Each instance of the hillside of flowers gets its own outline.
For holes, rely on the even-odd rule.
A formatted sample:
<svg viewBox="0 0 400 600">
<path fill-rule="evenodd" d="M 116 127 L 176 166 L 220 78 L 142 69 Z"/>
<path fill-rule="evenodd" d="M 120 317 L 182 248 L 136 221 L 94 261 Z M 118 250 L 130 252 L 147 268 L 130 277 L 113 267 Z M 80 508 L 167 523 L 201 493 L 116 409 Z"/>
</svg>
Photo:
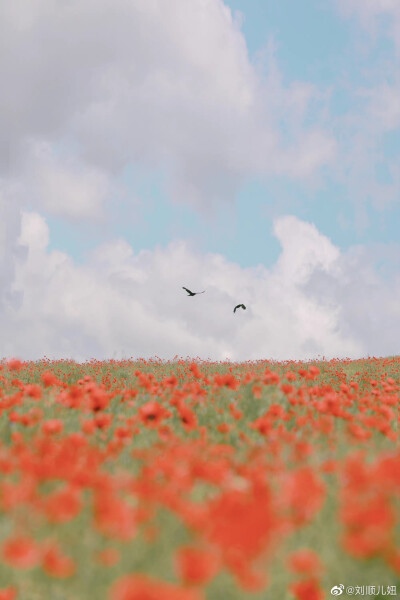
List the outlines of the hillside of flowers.
<svg viewBox="0 0 400 600">
<path fill-rule="evenodd" d="M 1 361 L 0 368 L 0 600 L 88 600 L 213 600 L 228 599 L 321 600 L 336 595 L 383 599 L 400 593 L 400 446 L 399 442 L 400 356 L 352 361 L 216 363 L 189 359 L 166 362 L 159 359 L 77 363 L 70 361 L 23 362 L 17 359 Z"/>
</svg>

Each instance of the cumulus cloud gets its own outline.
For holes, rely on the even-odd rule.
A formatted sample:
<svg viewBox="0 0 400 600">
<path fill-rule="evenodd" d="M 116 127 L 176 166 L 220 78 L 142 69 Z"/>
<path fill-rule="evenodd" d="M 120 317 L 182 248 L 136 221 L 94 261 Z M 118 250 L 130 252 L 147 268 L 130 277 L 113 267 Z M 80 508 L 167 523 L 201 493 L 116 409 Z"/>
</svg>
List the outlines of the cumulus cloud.
<svg viewBox="0 0 400 600">
<path fill-rule="evenodd" d="M 105 202 L 116 187 L 104 172 L 94 167 L 80 164 L 76 157 L 69 154 L 61 153 L 57 154 L 48 142 L 38 142 L 30 141 L 29 146 L 29 151 L 26 155 L 23 172 L 16 176 L 6 178 L 3 184 L 3 193 L 11 203 L 17 200 L 23 205 L 27 203 L 56 216 L 73 220 L 89 218 L 97 220 L 104 217 Z"/>
<path fill-rule="evenodd" d="M 301 284 L 308 280 L 311 274 L 317 267 L 325 271 L 329 271 L 338 259 L 340 252 L 330 241 L 327 237 L 318 232 L 316 225 L 301 221 L 292 215 L 284 218 L 276 219 L 274 223 L 274 233 L 283 249 L 274 270 L 282 279 L 293 285 Z"/>
<path fill-rule="evenodd" d="M 286 359 L 343 356 L 355 357 L 396 347 L 395 333 L 400 325 L 400 311 L 394 299 L 400 290 L 400 278 L 387 281 L 368 265 L 360 251 L 343 255 L 313 224 L 304 222 L 291 215 L 274 220 L 274 231 L 283 249 L 271 271 L 263 267 L 243 268 L 218 254 L 202 254 L 192 251 L 183 240 L 174 242 L 163 248 L 135 253 L 123 238 L 106 243 L 92 251 L 84 264 L 77 265 L 64 253 L 48 250 L 49 231 L 45 220 L 36 212 L 24 212 L 18 243 L 25 247 L 27 255 L 18 257 L 12 289 L 23 296 L 19 309 L 5 307 L 9 334 L 1 340 L 0 354 L 35 359 L 45 355 L 51 358 L 70 357 L 79 360 L 128 356 L 172 358 L 176 355 L 217 359 L 247 360 L 263 358 Z M 181 285 L 194 289 L 206 289 L 206 294 L 188 299 Z M 243 301 L 249 309 L 233 315 L 233 306 Z M 376 335 L 385 327 L 385 335 Z"/>
<path fill-rule="evenodd" d="M 66 201 L 54 199 L 53 182 L 58 177 L 65 181 L 68 197 L 83 198 L 81 203 L 76 200 L 63 210 L 74 215 L 82 204 L 82 215 L 93 215 L 101 178 L 116 175 L 130 162 L 153 167 L 166 167 L 168 175 L 168 191 L 174 200 L 208 210 L 217 202 L 228 201 L 248 175 L 276 173 L 300 178 L 309 177 L 320 167 L 333 159 L 336 143 L 319 118 L 320 110 L 313 110 L 312 125 L 305 125 L 303 117 L 317 91 L 299 83 L 285 87 L 270 60 L 265 66 L 267 73 L 274 70 L 274 78 L 262 76 L 249 61 L 245 39 L 240 29 L 240 15 L 233 15 L 221 0 L 180 0 L 145 2 L 141 0 L 89 0 L 60 3 L 55 0 L 17 0 L 2 5 L 0 24 L 0 79 L 3 85 L 0 100 L 0 174 L 36 180 L 36 195 L 44 198 L 37 207 L 60 212 Z M 52 145 L 71 143 L 89 182 L 85 183 L 74 165 L 37 156 L 37 145 L 43 142 Z M 278 123 L 290 131 L 290 142 L 282 137 Z M 303 158 L 294 161 L 294 153 Z"/>
<path fill-rule="evenodd" d="M 6 326 L 3 317 L 3 312 L 5 308 L 17 305 L 20 299 L 20 295 L 12 290 L 12 285 L 15 275 L 15 265 L 18 258 L 23 259 L 26 255 L 26 248 L 19 243 L 18 240 L 21 225 L 20 208 L 18 204 L 8 204 L 2 195 L 0 187 L 0 291 L 0 325 Z"/>
<path fill-rule="evenodd" d="M 398 354 L 398 328 L 400 324 L 400 306 L 398 300 L 400 296 L 400 243 L 389 246 L 378 244 L 370 248 L 358 246 L 352 248 L 338 259 L 335 270 L 329 272 L 318 268 L 313 272 L 303 290 L 310 298 L 319 304 L 329 303 L 340 306 L 340 328 L 343 335 L 362 341 L 363 355 L 377 356 L 394 355 Z M 379 273 L 379 262 L 383 259 L 386 265 L 386 272 Z"/>
</svg>

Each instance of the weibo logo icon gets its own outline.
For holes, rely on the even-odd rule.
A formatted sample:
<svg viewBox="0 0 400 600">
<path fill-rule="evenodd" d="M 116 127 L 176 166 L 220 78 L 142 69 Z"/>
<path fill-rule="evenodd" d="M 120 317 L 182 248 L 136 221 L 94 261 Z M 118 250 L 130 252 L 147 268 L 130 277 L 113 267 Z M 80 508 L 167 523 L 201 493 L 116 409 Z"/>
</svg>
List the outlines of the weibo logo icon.
<svg viewBox="0 0 400 600">
<path fill-rule="evenodd" d="M 331 595 L 336 596 L 338 596 L 342 594 L 344 589 L 344 585 L 342 584 L 338 585 L 340 586 L 335 586 L 331 588 Z"/>
</svg>

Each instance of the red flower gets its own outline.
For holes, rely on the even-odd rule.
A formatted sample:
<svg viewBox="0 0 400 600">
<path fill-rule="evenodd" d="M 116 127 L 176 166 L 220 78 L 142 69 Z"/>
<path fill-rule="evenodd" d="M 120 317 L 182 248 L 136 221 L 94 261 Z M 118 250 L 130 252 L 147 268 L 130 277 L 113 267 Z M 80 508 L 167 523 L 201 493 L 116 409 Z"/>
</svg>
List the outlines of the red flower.
<svg viewBox="0 0 400 600">
<path fill-rule="evenodd" d="M 52 420 L 48 420 L 43 423 L 42 428 L 43 433 L 48 434 L 54 434 L 59 433 L 63 430 L 63 426 L 64 426 L 62 421 L 58 419 L 50 419 Z"/>
<path fill-rule="evenodd" d="M 387 562 L 396 573 L 400 575 L 400 550 L 398 549 L 388 551 Z"/>
<path fill-rule="evenodd" d="M 262 553 L 269 545 L 275 525 L 275 520 L 271 504 L 271 495 L 269 490 L 265 485 L 251 486 L 247 491 L 237 490 L 230 490 L 225 492 L 218 498 L 210 502 L 208 517 L 208 537 L 212 542 L 220 547 L 229 562 L 231 556 L 245 557 L 250 561 Z"/>
<path fill-rule="evenodd" d="M 325 596 L 324 592 L 321 589 L 317 581 L 312 579 L 310 580 L 302 581 L 295 583 L 290 586 L 290 590 L 297 600 L 323 600 Z"/>
<path fill-rule="evenodd" d="M 363 428 L 359 424 L 355 423 L 349 423 L 347 427 L 348 432 L 356 439 L 361 441 L 369 439 L 372 435 L 372 432 Z"/>
<path fill-rule="evenodd" d="M 265 416 L 260 417 L 250 424 L 249 427 L 258 431 L 259 431 L 259 433 L 263 435 L 267 435 L 273 428 L 273 421 L 267 415 L 263 415 Z"/>
<path fill-rule="evenodd" d="M 290 384 L 284 383 L 285 384 L 281 384 L 280 388 L 286 395 L 294 391 L 294 386 Z"/>
<path fill-rule="evenodd" d="M 207 584 L 217 573 L 220 566 L 220 562 L 216 554 L 206 550 L 196 548 L 184 547 L 178 551 L 177 558 L 177 569 L 180 577 L 186 584 Z"/>
<path fill-rule="evenodd" d="M 232 426 L 226 423 L 222 423 L 217 426 L 217 430 L 221 433 L 227 433 L 232 430 Z"/>
<path fill-rule="evenodd" d="M 91 419 L 87 419 L 82 422 L 82 430 L 85 434 L 89 435 L 93 433 L 95 431 L 96 427 L 95 421 Z"/>
<path fill-rule="evenodd" d="M 284 485 L 284 492 L 282 498 L 282 503 L 287 505 L 292 513 L 292 517 L 295 525 L 302 525 L 310 521 L 321 507 L 325 498 L 325 485 L 309 467 L 304 467 L 290 474 Z"/>
<path fill-rule="evenodd" d="M 110 600 L 202 600 L 205 596 L 196 590 L 183 588 L 179 586 L 161 581 L 152 579 L 146 575 L 138 574 L 132 574 L 123 577 L 115 582 L 111 588 L 109 596 Z"/>
<path fill-rule="evenodd" d="M 195 430 L 198 424 L 196 414 L 187 406 L 185 404 L 181 403 L 177 408 L 180 417 L 183 425 L 187 431 Z"/>
<path fill-rule="evenodd" d="M 132 436 L 132 432 L 130 428 L 123 426 L 118 426 L 114 431 L 114 436 L 119 439 L 123 440 L 127 440 L 131 438 Z"/>
<path fill-rule="evenodd" d="M 95 426 L 99 429 L 105 429 L 109 428 L 111 424 L 114 416 L 108 413 L 99 413 L 94 416 L 94 422 Z"/>
<path fill-rule="evenodd" d="M 317 575 L 322 569 L 322 565 L 320 561 L 319 556 L 312 550 L 305 548 L 292 553 L 288 558 L 288 569 L 296 573 L 310 575 Z"/>
<path fill-rule="evenodd" d="M 50 387 L 56 385 L 57 385 L 58 381 L 55 375 L 50 371 L 46 371 L 41 374 L 41 378 L 45 387 Z"/>
<path fill-rule="evenodd" d="M 93 412 L 97 412 L 105 409 L 109 406 L 110 399 L 106 391 L 105 391 L 100 388 L 94 387 L 90 387 L 90 407 Z M 93 384 L 88 384 L 91 385 Z"/>
<path fill-rule="evenodd" d="M 44 501 L 45 510 L 47 517 L 50 522 L 57 523 L 68 522 L 77 516 L 81 509 L 80 495 L 74 488 L 67 488 L 66 489 L 53 493 L 47 497 Z"/>
<path fill-rule="evenodd" d="M 170 387 L 172 388 L 177 386 L 178 384 L 178 380 L 176 376 L 175 375 L 171 375 L 173 376 L 168 377 L 163 380 L 163 382 L 166 387 Z"/>
<path fill-rule="evenodd" d="M 9 587 L 1 589 L 0 590 L 0 600 L 15 600 L 17 597 L 17 589 L 13 586 L 9 586 Z"/>
<path fill-rule="evenodd" d="M 392 533 L 396 522 L 396 516 L 393 508 L 384 495 L 369 499 L 366 506 L 361 506 L 359 497 L 350 498 L 344 498 L 344 505 L 341 511 L 341 518 L 347 527 L 347 531 L 343 539 L 343 543 L 347 551 L 351 554 L 357 557 L 369 557 L 381 552 L 385 552 L 390 546 L 392 537 Z"/>
<path fill-rule="evenodd" d="M 136 510 L 125 501 L 109 493 L 102 494 L 101 490 L 95 500 L 95 522 L 96 526 L 104 535 L 122 540 L 130 540 L 136 534 L 137 524 Z"/>
<path fill-rule="evenodd" d="M 30 397 L 34 399 L 39 400 L 42 396 L 42 391 L 41 387 L 37 384 L 33 383 L 29 384 L 27 384 L 24 389 L 26 394 Z"/>
<path fill-rule="evenodd" d="M 320 369 L 314 365 L 311 365 L 309 368 L 309 372 L 313 378 L 317 378 L 315 377 L 320 374 Z"/>
<path fill-rule="evenodd" d="M 235 420 L 240 420 L 243 416 L 243 412 L 238 409 L 237 408 L 234 403 L 230 403 L 229 408 L 231 414 Z"/>
<path fill-rule="evenodd" d="M 280 382 L 280 378 L 277 372 L 271 372 L 267 369 L 265 372 L 263 379 L 263 383 L 266 384 L 272 385 L 273 384 L 277 384 Z"/>
<path fill-rule="evenodd" d="M 229 373 L 224 375 L 216 374 L 214 376 L 214 385 L 215 385 L 219 387 L 224 387 L 224 386 L 234 390 L 238 388 L 240 384 L 240 381 L 234 377 L 235 376 Z"/>
<path fill-rule="evenodd" d="M 286 379 L 289 381 L 295 381 L 297 378 L 296 374 L 291 371 L 287 371 L 285 374 Z"/>
<path fill-rule="evenodd" d="M 253 385 L 252 390 L 252 392 L 255 398 L 260 399 L 262 394 L 262 386 L 260 385 Z"/>
<path fill-rule="evenodd" d="M 201 379 L 203 376 L 197 364 L 197 363 L 194 362 L 190 364 L 189 369 L 191 372 L 194 378 L 199 379 Z"/>
<path fill-rule="evenodd" d="M 165 415 L 165 410 L 163 406 L 158 402 L 154 401 L 150 401 L 142 405 L 139 409 L 139 415 L 142 422 L 147 425 L 154 426 L 158 426 Z"/>
<path fill-rule="evenodd" d="M 3 545 L 3 555 L 4 561 L 10 564 L 14 567 L 22 569 L 28 569 L 37 565 L 40 558 L 40 553 L 35 541 L 28 537 L 13 537 L 6 540 Z"/>
<path fill-rule="evenodd" d="M 16 371 L 18 372 L 23 366 L 23 364 L 19 359 L 15 358 L 11 358 L 7 363 L 8 369 L 11 371 Z"/>
<path fill-rule="evenodd" d="M 57 544 L 48 544 L 44 552 L 42 566 L 44 571 L 51 576 L 61 578 L 66 578 L 72 576 L 75 571 L 75 564 L 72 559 L 62 553 Z"/>
</svg>

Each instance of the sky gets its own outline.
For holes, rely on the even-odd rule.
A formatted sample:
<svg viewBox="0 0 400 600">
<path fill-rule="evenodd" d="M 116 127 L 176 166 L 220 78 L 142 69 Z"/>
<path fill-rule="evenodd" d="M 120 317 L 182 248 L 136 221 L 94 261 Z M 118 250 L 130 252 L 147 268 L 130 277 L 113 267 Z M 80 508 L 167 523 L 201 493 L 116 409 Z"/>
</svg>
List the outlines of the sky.
<svg viewBox="0 0 400 600">
<path fill-rule="evenodd" d="M 205 360 L 304 360 L 399 355 L 400 341 L 400 4 L 398 0 L 156 0 L 16 0 L 0 3 L 0 358 L 99 360 L 130 358 L 199 358 Z M 189 298 L 181 286 L 206 293 Z M 232 312 L 240 302 L 248 308 Z"/>
</svg>

